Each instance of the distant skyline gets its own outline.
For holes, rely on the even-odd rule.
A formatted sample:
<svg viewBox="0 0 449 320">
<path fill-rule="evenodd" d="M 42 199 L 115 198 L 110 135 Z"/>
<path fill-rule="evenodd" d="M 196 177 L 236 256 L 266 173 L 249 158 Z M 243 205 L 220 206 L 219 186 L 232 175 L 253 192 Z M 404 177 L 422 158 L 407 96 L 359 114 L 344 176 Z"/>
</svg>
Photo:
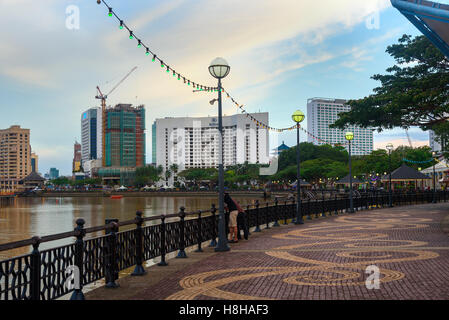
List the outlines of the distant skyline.
<svg viewBox="0 0 449 320">
<path fill-rule="evenodd" d="M 283 127 L 292 126 L 291 115 L 297 108 L 306 111 L 307 98 L 317 97 L 355 99 L 369 95 L 380 84 L 369 78 L 374 74 L 383 72 L 395 62 L 385 51 L 387 46 L 394 43 L 404 34 L 419 35 L 418 31 L 386 0 L 303 0 L 259 0 L 255 1 L 219 0 L 125 1 L 109 0 L 108 3 L 125 21 L 164 61 L 197 82 L 216 87 L 216 82 L 208 73 L 208 65 L 217 55 L 225 58 L 231 66 L 231 73 L 222 83 L 249 112 L 270 112 L 270 126 Z M 106 93 L 135 66 L 139 68 L 108 98 L 108 106 L 120 103 L 144 104 L 146 108 L 146 159 L 151 160 L 151 125 L 156 118 L 215 115 L 217 110 L 208 103 L 216 94 L 192 93 L 192 88 L 179 83 L 166 73 L 129 39 L 126 31 L 119 29 L 115 19 L 108 17 L 106 7 L 93 1 L 67 0 L 0 0 L 0 79 L 1 107 L 0 128 L 4 129 L 16 124 L 31 130 L 31 146 L 39 157 L 39 170 L 43 175 L 52 167 L 59 168 L 61 176 L 71 174 L 74 141 L 81 141 L 81 113 L 90 108 L 99 106 L 99 101 L 95 99 L 97 84 Z M 391 142 L 396 145 L 409 145 L 404 130 L 397 129 L 374 134 L 375 149 Z M 79 30 L 66 29 L 66 8 L 70 5 L 78 6 L 80 14 Z M 295 144 L 295 133 L 287 132 L 270 138 L 270 150 L 284 142 L 290 146 Z M 428 145 L 428 133 L 412 127 L 410 133 L 414 146 Z M 228 115 L 236 113 L 238 108 L 224 99 L 224 113 Z M 302 141 L 307 141 L 307 136 L 301 135 Z"/>
</svg>

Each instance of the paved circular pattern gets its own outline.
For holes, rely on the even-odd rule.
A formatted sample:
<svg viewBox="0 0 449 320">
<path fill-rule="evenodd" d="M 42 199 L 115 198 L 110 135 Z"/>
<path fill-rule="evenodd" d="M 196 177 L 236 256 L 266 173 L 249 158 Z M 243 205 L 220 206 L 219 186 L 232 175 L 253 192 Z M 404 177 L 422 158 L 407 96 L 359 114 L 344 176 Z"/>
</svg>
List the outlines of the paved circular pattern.
<svg viewBox="0 0 449 320">
<path fill-rule="evenodd" d="M 324 287 L 344 287 L 365 286 L 366 268 L 373 265 L 378 266 L 380 273 L 379 282 L 385 284 L 405 279 L 406 274 L 397 267 L 402 264 L 430 260 L 439 257 L 439 253 L 429 249 L 421 248 L 428 245 L 427 241 L 412 239 L 403 239 L 398 235 L 409 234 L 414 231 L 418 234 L 428 231 L 433 220 L 429 218 L 415 217 L 403 211 L 395 213 L 388 213 L 379 211 L 340 217 L 327 221 L 321 221 L 272 236 L 273 241 L 281 245 L 267 248 L 260 253 L 275 259 L 279 262 L 269 264 L 271 266 L 259 267 L 228 268 L 204 272 L 183 277 L 179 282 L 182 289 L 168 296 L 167 299 L 195 299 L 199 297 L 238 300 L 271 299 L 269 295 L 252 295 L 249 289 L 238 292 L 232 289 L 232 285 L 258 280 L 270 279 L 273 285 L 273 277 L 283 283 L 295 286 Z M 232 251 L 245 249 L 236 247 Z M 281 266 L 286 264 L 291 266 Z"/>
</svg>

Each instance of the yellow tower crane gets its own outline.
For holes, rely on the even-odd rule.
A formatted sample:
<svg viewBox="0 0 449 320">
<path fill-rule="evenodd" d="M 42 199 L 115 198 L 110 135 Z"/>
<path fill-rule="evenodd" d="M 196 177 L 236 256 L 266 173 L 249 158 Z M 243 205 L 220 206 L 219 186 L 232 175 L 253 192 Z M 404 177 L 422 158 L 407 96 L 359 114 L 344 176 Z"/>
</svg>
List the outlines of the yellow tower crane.
<svg viewBox="0 0 449 320">
<path fill-rule="evenodd" d="M 98 95 L 94 98 L 102 100 L 101 101 L 102 113 L 102 166 L 105 167 L 106 165 L 106 147 L 105 143 L 106 127 L 107 122 L 106 121 L 106 101 L 109 95 L 120 85 L 129 77 L 129 75 L 137 69 L 137 65 L 122 79 L 105 95 L 100 90 L 99 86 L 96 87 L 98 92 Z"/>
</svg>

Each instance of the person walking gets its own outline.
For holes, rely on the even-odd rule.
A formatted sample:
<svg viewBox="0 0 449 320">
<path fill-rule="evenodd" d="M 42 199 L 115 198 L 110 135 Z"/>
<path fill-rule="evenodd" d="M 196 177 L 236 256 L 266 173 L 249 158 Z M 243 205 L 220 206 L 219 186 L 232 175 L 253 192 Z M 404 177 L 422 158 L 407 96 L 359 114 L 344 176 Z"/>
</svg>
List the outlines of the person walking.
<svg viewBox="0 0 449 320">
<path fill-rule="evenodd" d="M 236 243 L 238 242 L 237 235 L 237 225 L 238 207 L 237 205 L 227 192 L 224 196 L 224 201 L 227 206 L 229 213 L 229 228 L 230 238 L 229 243 Z"/>
</svg>

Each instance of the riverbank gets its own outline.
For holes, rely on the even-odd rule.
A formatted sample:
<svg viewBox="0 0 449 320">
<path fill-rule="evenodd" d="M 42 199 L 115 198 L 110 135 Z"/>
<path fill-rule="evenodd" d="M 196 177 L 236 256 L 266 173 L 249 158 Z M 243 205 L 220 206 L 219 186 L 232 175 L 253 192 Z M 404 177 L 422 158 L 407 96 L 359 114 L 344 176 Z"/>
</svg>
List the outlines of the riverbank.
<svg viewBox="0 0 449 320">
<path fill-rule="evenodd" d="M 27 197 L 40 197 L 44 198 L 65 197 L 83 197 L 81 198 L 90 197 L 109 197 L 112 195 L 119 195 L 125 197 L 193 197 L 204 196 L 209 197 L 214 196 L 218 196 L 218 192 L 212 191 L 202 191 L 198 192 L 190 191 L 168 191 L 160 192 L 156 191 L 146 192 L 138 192 L 140 191 L 133 192 L 129 191 L 123 192 L 115 192 L 111 193 L 99 191 L 93 191 L 91 192 L 45 192 L 34 195 L 27 195 Z M 255 197 L 260 196 L 260 198 L 263 198 L 263 191 L 228 191 L 232 196 L 241 197 Z M 274 196 L 279 196 L 283 197 L 287 196 L 289 192 L 276 192 L 271 194 Z"/>
</svg>

